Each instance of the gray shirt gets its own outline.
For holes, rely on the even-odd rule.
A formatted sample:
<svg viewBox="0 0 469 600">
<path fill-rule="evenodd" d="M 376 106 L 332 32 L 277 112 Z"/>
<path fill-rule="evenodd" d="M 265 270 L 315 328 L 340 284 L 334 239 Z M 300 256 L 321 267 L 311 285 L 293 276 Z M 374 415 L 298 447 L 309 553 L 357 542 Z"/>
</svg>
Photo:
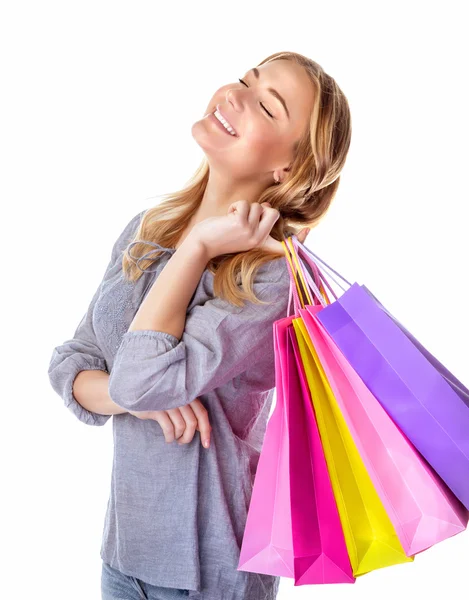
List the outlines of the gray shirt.
<svg viewBox="0 0 469 600">
<path fill-rule="evenodd" d="M 276 258 L 263 265 L 256 274 L 254 288 L 257 297 L 272 303 L 261 306 L 247 301 L 244 307 L 236 307 L 213 295 L 213 275 L 206 268 L 188 305 L 184 331 L 181 339 L 165 332 L 150 330 L 127 330 L 140 304 L 175 249 L 154 245 L 163 252 L 136 283 L 125 281 L 121 265 L 122 253 L 130 242 L 145 211 L 132 218 L 115 242 L 105 274 L 72 338 L 54 348 L 48 371 L 51 385 L 78 419 L 89 425 L 104 425 L 111 416 L 96 414 L 85 409 L 73 398 L 72 387 L 75 377 L 81 370 L 102 370 L 109 373 L 109 393 L 114 402 L 129 410 L 166 410 L 181 406 L 199 398 L 207 410 L 212 429 L 210 449 L 202 447 L 198 430 L 189 444 L 167 443 L 160 425 L 155 420 L 142 420 L 126 412 L 112 417 L 114 450 L 110 495 L 106 511 L 100 556 L 103 560 L 120 571 L 154 585 L 203 592 L 203 598 L 222 600 L 273 600 L 277 595 L 280 577 L 237 570 L 240 550 L 254 479 L 274 392 L 275 378 L 272 323 L 287 315 L 289 276 L 285 258 Z"/>
</svg>

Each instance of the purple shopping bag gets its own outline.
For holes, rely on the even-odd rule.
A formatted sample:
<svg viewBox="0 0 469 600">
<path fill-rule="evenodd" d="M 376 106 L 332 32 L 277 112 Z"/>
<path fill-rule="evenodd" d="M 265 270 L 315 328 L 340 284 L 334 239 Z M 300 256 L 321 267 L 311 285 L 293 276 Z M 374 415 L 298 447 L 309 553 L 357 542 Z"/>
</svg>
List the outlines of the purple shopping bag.
<svg viewBox="0 0 469 600">
<path fill-rule="evenodd" d="M 341 296 L 320 311 L 317 318 L 363 381 L 396 424 L 467 509 L 469 509 L 469 390 L 428 351 L 415 338 L 379 301 L 366 287 L 357 283 L 351 284 L 294 238 L 293 242 L 298 249 L 315 261 L 318 268 L 323 264 L 350 286 Z M 332 289 L 324 274 L 320 271 L 323 281 Z"/>
</svg>

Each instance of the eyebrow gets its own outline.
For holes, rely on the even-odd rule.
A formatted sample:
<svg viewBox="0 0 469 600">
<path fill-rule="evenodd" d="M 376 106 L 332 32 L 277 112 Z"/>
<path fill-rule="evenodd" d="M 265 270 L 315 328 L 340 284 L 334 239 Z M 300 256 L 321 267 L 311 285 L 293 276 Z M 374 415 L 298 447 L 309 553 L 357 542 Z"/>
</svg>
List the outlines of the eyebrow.
<svg viewBox="0 0 469 600">
<path fill-rule="evenodd" d="M 282 104 L 286 112 L 288 119 L 290 119 L 290 114 L 286 103 L 284 99 L 280 94 L 278 91 L 273 88 L 269 87 L 267 91 L 274 95 Z M 253 68 L 248 71 L 248 73 L 252 71 L 257 79 L 261 78 L 260 77 L 260 73 L 258 68 Z"/>
</svg>

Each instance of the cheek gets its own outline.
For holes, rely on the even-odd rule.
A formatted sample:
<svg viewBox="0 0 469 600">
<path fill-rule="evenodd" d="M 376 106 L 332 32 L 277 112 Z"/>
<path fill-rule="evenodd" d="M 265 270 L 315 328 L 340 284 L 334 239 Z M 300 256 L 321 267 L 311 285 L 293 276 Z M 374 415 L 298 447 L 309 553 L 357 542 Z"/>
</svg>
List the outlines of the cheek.
<svg viewBox="0 0 469 600">
<path fill-rule="evenodd" d="M 243 143 L 250 154 L 261 155 L 267 159 L 270 159 L 276 156 L 281 145 L 282 145 L 282 141 L 279 137 L 278 132 L 274 131 L 268 124 L 262 124 L 261 126 L 253 127 L 244 133 L 243 138 Z"/>
<path fill-rule="evenodd" d="M 243 136 L 250 146 L 261 149 L 266 149 L 272 144 L 276 142 L 277 136 L 277 132 L 274 131 L 273 127 L 262 118 L 256 118 L 254 119 L 250 119 L 244 126 L 242 133 Z"/>
<path fill-rule="evenodd" d="M 270 155 L 273 140 L 270 140 L 268 136 L 261 136 L 255 135 L 257 136 L 251 136 L 247 141 L 248 146 L 252 153 L 268 156 Z"/>
</svg>

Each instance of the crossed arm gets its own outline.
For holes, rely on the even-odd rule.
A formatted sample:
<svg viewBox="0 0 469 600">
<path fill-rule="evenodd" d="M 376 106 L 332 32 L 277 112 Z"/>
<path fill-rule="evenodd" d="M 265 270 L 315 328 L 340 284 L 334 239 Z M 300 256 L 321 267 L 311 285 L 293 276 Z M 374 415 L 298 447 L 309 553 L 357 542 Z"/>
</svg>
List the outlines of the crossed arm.
<svg viewBox="0 0 469 600">
<path fill-rule="evenodd" d="M 190 240 L 183 243 L 164 268 L 139 308 L 128 330 L 158 330 L 180 338 L 184 329 L 188 304 L 202 275 L 208 261 L 203 248 Z M 111 398 L 109 392 L 109 374 L 100 370 L 92 371 L 87 370 L 79 372 L 73 383 L 73 393 L 77 401 L 88 411 L 109 415 L 130 412 L 136 416 L 144 415 L 143 411 L 139 413 L 133 413 L 115 403 Z M 198 414 L 198 428 L 208 440 L 210 436 L 208 431 L 210 427 L 206 414 Z M 162 414 L 158 417 L 167 421 L 166 425 L 171 425 L 169 415 Z M 198 407 L 198 413 L 202 412 Z"/>
<path fill-rule="evenodd" d="M 52 386 L 63 399 L 66 405 L 82 422 L 92 425 L 103 425 L 112 415 L 129 411 L 168 410 L 191 403 L 200 396 L 224 384 L 261 360 L 273 363 L 272 322 L 285 316 L 289 280 L 284 269 L 275 269 L 274 263 L 281 266 L 284 261 L 275 260 L 259 269 L 252 289 L 259 299 L 270 301 L 268 305 L 259 305 L 248 302 L 243 308 L 235 307 L 217 297 L 196 305 L 187 314 L 187 306 L 206 266 L 207 259 L 196 240 L 188 237 L 169 260 L 153 285 L 135 316 L 117 351 L 111 373 L 96 340 L 92 318 L 94 305 L 99 294 L 98 288 L 85 315 L 72 338 L 55 348 L 49 366 L 49 376 Z M 116 242 L 104 278 L 119 268 L 121 252 L 130 240 L 143 213 L 139 213 L 128 224 Z M 265 381 L 266 389 L 274 386 L 273 372 Z"/>
</svg>

